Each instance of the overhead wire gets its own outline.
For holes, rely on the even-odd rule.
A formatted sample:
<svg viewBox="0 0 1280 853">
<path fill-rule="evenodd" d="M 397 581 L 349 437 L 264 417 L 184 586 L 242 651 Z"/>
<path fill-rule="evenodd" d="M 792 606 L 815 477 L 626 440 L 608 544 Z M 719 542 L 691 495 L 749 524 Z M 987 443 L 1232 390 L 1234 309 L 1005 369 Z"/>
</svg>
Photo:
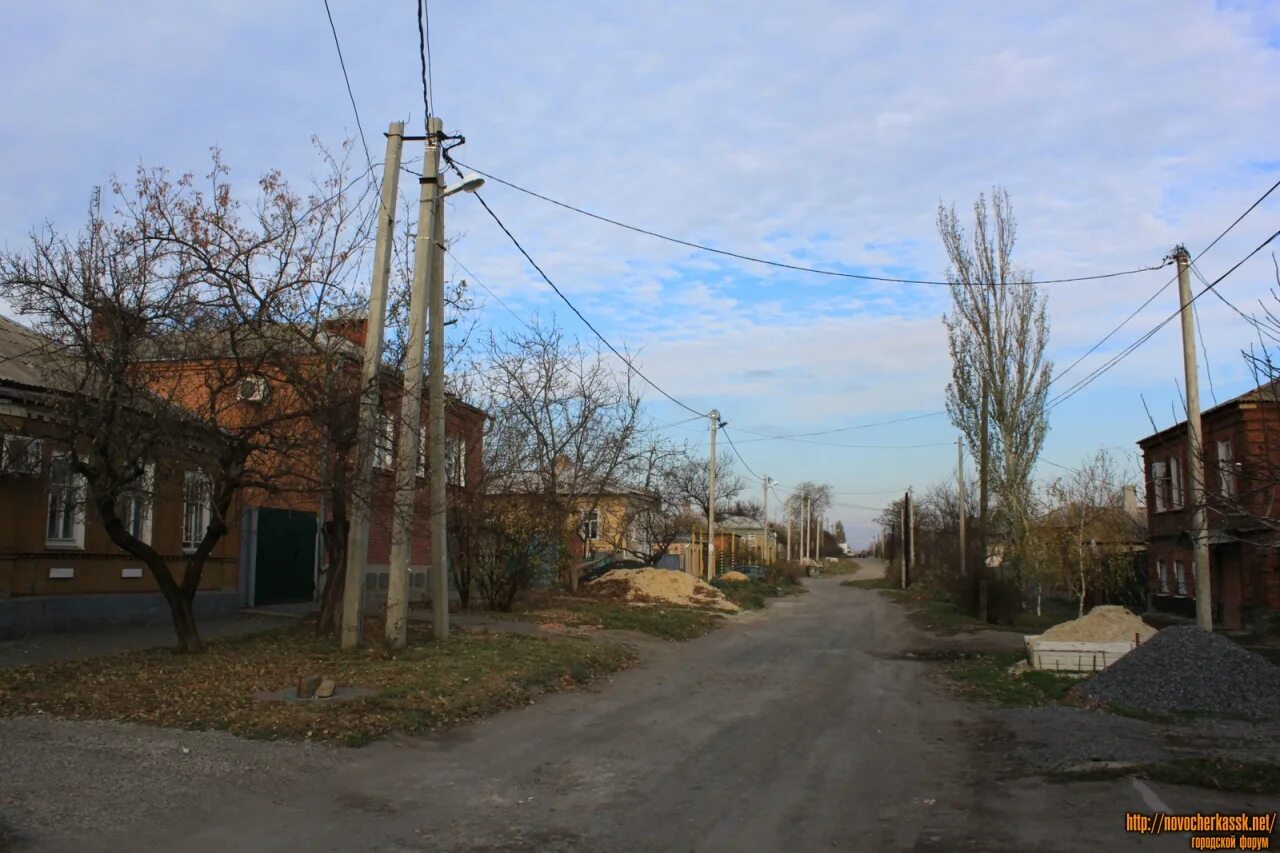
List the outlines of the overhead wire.
<svg viewBox="0 0 1280 853">
<path fill-rule="evenodd" d="M 372 159 L 363 128 L 358 108 L 346 66 L 337 31 L 328 0 L 324 0 L 324 5 L 338 57 L 347 92 L 353 111 L 358 131 L 370 172 L 374 169 Z"/>
<path fill-rule="evenodd" d="M 428 69 L 428 51 L 426 33 L 426 7 L 425 0 L 418 0 L 417 9 L 417 25 L 418 29 L 423 101 L 424 105 L 424 126 L 426 134 L 430 134 L 431 103 L 430 92 L 430 81 Z"/>
<path fill-rule="evenodd" d="M 543 280 L 600 341 L 632 371 L 651 387 L 670 401 L 693 414 L 701 417 L 706 414 L 697 410 L 675 397 L 651 379 L 635 365 L 633 361 L 622 354 L 582 313 L 537 263 L 496 213 L 492 209 L 479 192 L 474 192 L 476 199 L 531 266 L 535 269 Z"/>
<path fill-rule="evenodd" d="M 747 262 L 818 275 L 875 282 L 940 286 L 953 286 L 959 283 L 954 281 L 915 279 L 868 275 L 795 264 L 753 256 L 714 247 L 626 223 L 553 198 L 521 186 L 476 167 L 457 161 L 462 166 L 499 184 L 551 204 L 620 228 L 682 246 Z M 1092 275 L 1036 280 L 1028 282 L 1007 282 L 1008 286 L 1024 284 L 1059 284 L 1109 279 L 1156 270 L 1168 265 L 1168 260 L 1158 265 Z"/>
</svg>

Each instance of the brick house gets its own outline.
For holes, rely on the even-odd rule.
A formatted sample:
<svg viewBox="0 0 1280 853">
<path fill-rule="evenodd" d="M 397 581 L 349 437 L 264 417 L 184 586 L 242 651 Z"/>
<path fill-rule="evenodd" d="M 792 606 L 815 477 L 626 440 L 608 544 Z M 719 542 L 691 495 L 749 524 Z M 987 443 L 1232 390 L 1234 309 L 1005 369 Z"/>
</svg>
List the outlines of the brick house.
<svg viewBox="0 0 1280 853">
<path fill-rule="evenodd" d="M 287 443 L 254 455 L 249 463 L 259 477 L 273 482 L 271 490 L 247 488 L 242 495 L 238 588 L 244 605 L 253 606 L 318 600 L 328 563 L 324 538 L 334 518 L 330 466 L 338 453 L 335 432 L 346 432 L 352 440 L 367 321 L 363 318 L 347 318 L 329 322 L 313 337 L 300 337 L 296 352 L 273 356 L 272 361 L 290 361 L 284 376 L 265 368 L 245 381 L 235 404 L 220 408 L 227 421 L 299 404 L 290 382 L 315 390 L 323 384 L 312 380 L 325 370 L 338 374 L 348 385 L 334 393 L 334 410 L 327 421 L 301 417 Z M 381 373 L 379 414 L 375 429 L 374 465 L 364 604 L 372 609 L 384 603 L 389 574 L 395 485 L 393 473 L 398 451 L 402 390 L 401 374 L 388 368 Z M 485 412 L 447 394 L 446 421 L 446 475 L 450 494 L 479 480 Z M 421 405 L 416 469 L 418 488 L 413 515 L 409 589 L 411 600 L 425 599 L 430 558 L 430 509 L 426 486 L 427 462 L 428 407 L 425 390 Z M 202 406 L 201 394 L 212 384 L 207 377 L 229 369 L 213 347 L 194 360 L 158 360 L 149 367 L 156 383 L 165 385 L 167 397 L 189 397 L 189 405 Z M 174 393 L 175 386 L 192 390 Z"/>
<path fill-rule="evenodd" d="M 1231 629 L 1241 628 L 1270 611 L 1280 611 L 1280 504 L 1280 383 L 1271 382 L 1202 412 L 1206 502 L 1208 515 L 1210 577 L 1215 625 Z M 1193 616 L 1195 611 L 1195 581 L 1192 570 L 1191 508 L 1189 502 L 1187 426 L 1184 422 L 1140 440 L 1147 483 L 1148 549 L 1148 585 L 1153 608 Z"/>
<path fill-rule="evenodd" d="M 152 577 L 141 561 L 114 545 L 94 509 L 84 501 L 84 484 L 67 468 L 66 455 L 77 450 L 70 445 L 57 401 L 71 392 L 49 369 L 44 355 L 48 340 L 0 315 L 0 637 L 83 628 L 108 623 L 167 623 L 169 611 Z M 199 491 L 188 487 L 195 472 L 189 460 L 162 458 L 148 460 L 151 489 L 127 498 L 123 515 L 132 532 L 161 552 L 181 580 L 183 555 L 195 547 L 210 512 Z M 207 617 L 236 611 L 241 606 L 237 588 L 238 531 L 234 530 L 219 542 L 206 562 L 195 604 L 198 616 Z"/>
</svg>

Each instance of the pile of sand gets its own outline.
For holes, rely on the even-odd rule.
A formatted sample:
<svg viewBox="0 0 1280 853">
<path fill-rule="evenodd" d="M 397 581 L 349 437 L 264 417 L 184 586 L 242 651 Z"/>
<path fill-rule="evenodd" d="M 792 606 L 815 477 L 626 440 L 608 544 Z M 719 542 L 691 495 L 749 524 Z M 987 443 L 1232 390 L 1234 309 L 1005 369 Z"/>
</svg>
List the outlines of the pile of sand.
<svg viewBox="0 0 1280 853">
<path fill-rule="evenodd" d="M 626 601 L 636 603 L 662 603 L 680 606 L 709 608 L 733 612 L 740 608 L 726 599 L 721 592 L 714 587 L 683 572 L 658 569 L 615 569 L 590 582 L 587 586 L 604 591 L 618 590 Z"/>
<path fill-rule="evenodd" d="M 749 582 L 750 578 L 746 575 L 735 570 L 724 573 L 720 579 L 724 581 L 735 582 Z"/>
<path fill-rule="evenodd" d="M 1118 642 L 1133 641 L 1136 637 L 1142 643 L 1156 635 L 1158 630 L 1148 625 L 1124 607 L 1106 605 L 1095 607 L 1083 617 L 1056 625 L 1042 634 L 1041 639 L 1078 642 Z"/>
</svg>

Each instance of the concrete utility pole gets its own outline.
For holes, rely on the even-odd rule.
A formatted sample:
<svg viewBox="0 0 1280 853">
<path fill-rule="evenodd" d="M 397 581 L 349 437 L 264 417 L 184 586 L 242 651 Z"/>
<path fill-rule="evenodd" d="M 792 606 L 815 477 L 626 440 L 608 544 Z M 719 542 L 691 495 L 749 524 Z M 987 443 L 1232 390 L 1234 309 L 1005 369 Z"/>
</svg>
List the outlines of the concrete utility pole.
<svg viewBox="0 0 1280 853">
<path fill-rule="evenodd" d="M 907 559 L 906 552 L 907 530 L 907 505 L 909 501 L 909 492 L 904 498 L 900 511 L 899 527 L 900 533 L 898 546 L 901 580 L 901 589 L 907 589 Z"/>
<path fill-rule="evenodd" d="M 1185 247 L 1179 245 L 1174 251 L 1178 272 L 1187 411 L 1189 500 L 1191 504 L 1191 533 L 1193 540 L 1193 567 L 1196 589 L 1196 610 L 1197 626 L 1212 632 L 1211 577 L 1209 559 L 1207 514 L 1205 504 L 1204 460 L 1200 404 L 1198 392 L 1198 371 L 1194 332 L 1194 319 L 1189 272 L 1189 259 Z"/>
<path fill-rule="evenodd" d="M 769 486 L 771 481 L 768 475 L 765 475 L 763 479 L 763 527 L 762 562 L 767 564 L 772 562 L 769 555 L 769 525 L 768 502 Z"/>
<path fill-rule="evenodd" d="M 719 412 L 714 409 L 709 413 L 710 423 L 710 457 L 709 480 L 708 529 L 708 553 L 707 580 L 715 578 L 715 511 L 716 489 L 716 438 L 719 421 Z"/>
<path fill-rule="evenodd" d="M 957 471 L 958 493 L 958 523 L 959 545 L 959 576 L 963 579 L 966 575 L 966 530 L 967 512 L 964 476 L 963 438 L 957 437 L 958 466 Z"/>
<path fill-rule="evenodd" d="M 806 561 L 808 557 L 808 526 L 807 522 L 808 512 L 808 505 L 809 497 L 806 495 L 801 497 L 801 508 L 799 522 L 801 528 L 800 533 L 800 557 L 801 561 Z"/>
<path fill-rule="evenodd" d="M 391 560 L 387 594 L 386 639 L 390 648 L 403 648 L 407 642 L 408 582 L 412 549 L 412 532 L 416 493 L 416 477 L 421 444 L 420 420 L 429 282 L 434 264 L 437 203 L 439 188 L 439 135 L 442 125 L 440 119 L 434 117 L 428 120 L 428 137 L 421 178 L 418 223 L 409 309 L 408 342 L 405 365 L 395 481 Z"/>
<path fill-rule="evenodd" d="M 438 192 L 436 198 L 436 212 L 434 218 L 432 261 L 428 307 L 428 490 L 430 513 L 432 623 L 435 640 L 447 640 L 449 636 L 449 594 L 448 587 L 449 565 L 447 530 L 446 404 L 444 389 L 445 358 L 444 317 L 445 308 L 444 291 L 444 192 Z M 465 477 L 465 457 L 456 460 L 459 477 Z M 431 127 L 433 133 L 441 133 L 441 124 L 438 118 Z"/>
<path fill-rule="evenodd" d="M 389 125 L 371 284 L 371 291 L 363 351 L 362 383 L 357 425 L 356 466 L 353 479 L 342 610 L 341 644 L 344 649 L 354 648 L 359 644 L 362 624 L 362 597 L 367 561 L 373 459 L 377 418 L 380 408 L 380 375 L 395 213 L 404 129 L 403 122 L 393 122 Z"/>
<path fill-rule="evenodd" d="M 784 505 L 784 513 L 786 517 L 787 530 L 786 553 L 786 559 L 789 563 L 792 558 L 792 531 L 793 509 L 793 501 L 794 495 L 789 495 L 787 500 Z"/>
<path fill-rule="evenodd" d="M 913 489 L 909 486 L 908 493 L 908 501 L 907 506 L 908 512 L 909 534 L 908 538 L 909 556 L 909 571 L 913 573 L 916 566 L 915 543 L 915 521 L 914 508 Z"/>
</svg>

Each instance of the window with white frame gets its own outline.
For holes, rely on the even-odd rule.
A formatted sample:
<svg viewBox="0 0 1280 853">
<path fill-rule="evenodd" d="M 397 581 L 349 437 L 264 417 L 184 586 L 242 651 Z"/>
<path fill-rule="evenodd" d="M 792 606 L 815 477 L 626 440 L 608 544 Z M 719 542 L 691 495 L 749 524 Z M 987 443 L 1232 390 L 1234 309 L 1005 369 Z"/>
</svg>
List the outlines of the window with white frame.
<svg viewBox="0 0 1280 853">
<path fill-rule="evenodd" d="M 1172 508 L 1179 510 L 1183 505 L 1182 474 L 1180 460 L 1172 457 L 1169 461 L 1171 504 Z"/>
<path fill-rule="evenodd" d="M 1233 497 L 1237 491 L 1236 469 L 1233 454 L 1232 442 L 1228 440 L 1217 440 L 1217 454 L 1219 474 L 1220 493 L 1222 497 Z"/>
<path fill-rule="evenodd" d="M 144 543 L 150 543 L 151 535 L 152 492 L 154 479 L 154 466 L 148 463 L 143 466 L 141 475 L 121 493 L 118 511 L 125 528 L 128 533 Z"/>
<path fill-rule="evenodd" d="M 50 462 L 46 533 L 46 545 L 58 547 L 83 547 L 84 527 L 83 511 L 80 504 L 83 491 L 83 479 L 72 470 L 70 453 L 61 453 L 53 456 Z"/>
<path fill-rule="evenodd" d="M 581 523 L 580 527 L 581 535 L 587 541 L 598 539 L 600 534 L 599 512 L 595 508 L 581 512 Z"/>
<path fill-rule="evenodd" d="M 428 471 L 428 456 L 429 426 L 425 424 L 419 427 L 418 455 L 417 459 L 416 472 L 417 477 L 422 478 L 426 478 Z"/>
<path fill-rule="evenodd" d="M 374 445 L 374 466 L 380 469 L 389 470 L 393 467 L 394 453 L 394 431 L 393 420 L 389 414 L 380 411 L 377 417 L 375 428 Z"/>
<path fill-rule="evenodd" d="M 446 477 L 449 484 L 461 487 L 466 487 L 466 440 L 457 436 L 446 436 Z"/>
<path fill-rule="evenodd" d="M 1176 594 L 1180 596 L 1186 596 L 1188 590 L 1187 585 L 1187 581 L 1184 563 L 1180 560 L 1173 560 L 1174 574 L 1174 578 L 1176 586 Z"/>
<path fill-rule="evenodd" d="M 1157 578 L 1157 588 L 1159 593 L 1166 594 L 1169 592 L 1169 581 L 1166 564 L 1164 560 L 1156 560 Z"/>
<path fill-rule="evenodd" d="M 198 471 L 186 471 L 184 477 L 183 551 L 190 552 L 196 550 L 206 533 L 211 517 L 211 481 L 206 473 Z"/>
<path fill-rule="evenodd" d="M 0 472 L 16 475 L 31 475 L 40 473 L 42 457 L 42 440 L 20 435 L 0 433 Z"/>
<path fill-rule="evenodd" d="M 1163 461 L 1156 461 L 1151 464 L 1151 481 L 1152 479 L 1155 512 L 1164 512 L 1167 508 L 1167 498 L 1166 493 L 1168 481 L 1167 464 Z"/>
</svg>

